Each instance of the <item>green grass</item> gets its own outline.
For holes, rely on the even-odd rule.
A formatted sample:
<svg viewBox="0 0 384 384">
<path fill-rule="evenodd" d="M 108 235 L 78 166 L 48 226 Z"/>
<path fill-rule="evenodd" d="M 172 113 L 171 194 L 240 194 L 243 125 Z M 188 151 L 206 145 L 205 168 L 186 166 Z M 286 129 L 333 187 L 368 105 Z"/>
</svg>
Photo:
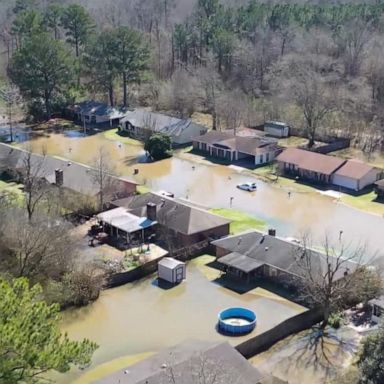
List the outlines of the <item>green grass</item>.
<svg viewBox="0 0 384 384">
<path fill-rule="evenodd" d="M 11 203 L 22 204 L 23 198 L 23 193 L 20 189 L 21 185 L 13 182 L 8 182 L 0 179 L 0 195 L 8 195 L 10 202 Z"/>
<path fill-rule="evenodd" d="M 263 230 L 267 227 L 267 223 L 251 215 L 242 212 L 237 210 L 220 208 L 216 208 L 209 210 L 213 213 L 219 215 L 233 221 L 230 225 L 230 230 L 231 234 L 237 234 L 249 230 L 254 229 L 259 230 Z"/>
<path fill-rule="evenodd" d="M 151 191 L 150 188 L 144 185 L 138 185 L 137 188 L 137 193 L 139 194 L 143 194 L 147 193 Z"/>
<path fill-rule="evenodd" d="M 346 204 L 355 208 L 375 214 L 384 215 L 384 203 L 377 202 L 375 201 L 376 197 L 376 193 L 372 191 L 372 192 L 358 196 L 349 195 L 345 194 L 342 194 L 341 201 Z"/>
<path fill-rule="evenodd" d="M 131 138 L 123 134 L 120 134 L 117 128 L 108 130 L 104 133 L 104 137 L 109 140 L 118 141 L 122 143 L 123 144 L 134 145 L 139 146 L 143 146 L 143 143 L 137 140 Z"/>
</svg>

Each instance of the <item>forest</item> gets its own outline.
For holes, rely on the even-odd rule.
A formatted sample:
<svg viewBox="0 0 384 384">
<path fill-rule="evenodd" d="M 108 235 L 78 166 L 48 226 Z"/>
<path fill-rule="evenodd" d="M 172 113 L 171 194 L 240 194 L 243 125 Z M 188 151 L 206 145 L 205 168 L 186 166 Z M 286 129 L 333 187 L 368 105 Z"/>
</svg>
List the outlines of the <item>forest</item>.
<svg viewBox="0 0 384 384">
<path fill-rule="evenodd" d="M 118 106 L 146 106 L 178 116 L 191 116 L 195 111 L 211 115 L 213 129 L 235 129 L 241 126 L 258 126 L 266 120 L 281 120 L 291 124 L 294 133 L 308 137 L 310 146 L 316 141 L 336 136 L 351 138 L 353 145 L 367 153 L 384 150 L 382 137 L 383 129 L 384 76 L 383 65 L 384 2 L 329 2 L 283 3 L 279 2 L 199 0 L 193 2 L 170 0 L 136 0 L 105 3 L 94 1 L 72 3 L 41 0 L 3 1 L 1 27 L 3 93 L 12 101 L 15 90 L 20 91 L 28 117 L 43 119 L 61 111 L 64 106 L 85 98 L 97 99 Z"/>
</svg>

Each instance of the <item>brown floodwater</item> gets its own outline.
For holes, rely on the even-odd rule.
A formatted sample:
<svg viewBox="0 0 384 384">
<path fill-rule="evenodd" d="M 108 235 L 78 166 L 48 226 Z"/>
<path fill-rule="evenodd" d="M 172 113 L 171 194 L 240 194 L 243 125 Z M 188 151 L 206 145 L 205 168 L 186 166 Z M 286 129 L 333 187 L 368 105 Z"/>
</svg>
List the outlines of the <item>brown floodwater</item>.
<svg viewBox="0 0 384 384">
<path fill-rule="evenodd" d="M 205 163 L 191 161 L 189 156 L 181 152 L 172 158 L 152 163 L 141 163 L 145 153 L 142 146 L 122 144 L 119 140 L 108 140 L 103 132 L 95 135 L 83 137 L 71 137 L 60 134 L 53 134 L 22 144 L 30 146 L 33 150 L 71 159 L 83 163 L 92 164 L 98 149 L 102 147 L 109 157 L 112 166 L 117 174 L 134 179 L 154 190 L 167 190 L 174 193 L 176 197 L 186 198 L 210 207 L 229 208 L 231 196 L 233 208 L 245 211 L 266 221 L 269 226 L 275 227 L 279 236 L 301 237 L 303 232 L 310 230 L 316 242 L 320 245 L 326 232 L 337 241 L 341 230 L 344 243 L 367 243 L 370 254 L 381 251 L 384 247 L 384 217 L 363 212 L 336 202 L 333 198 L 322 195 L 315 190 L 307 193 L 293 192 L 288 197 L 288 190 L 251 177 L 236 169 L 220 165 L 209 165 Z M 256 192 L 251 193 L 238 190 L 235 185 L 247 181 L 257 181 L 258 188 Z M 139 174 L 134 176 L 134 168 L 139 169 Z"/>
<path fill-rule="evenodd" d="M 83 308 L 64 311 L 62 330 L 67 332 L 71 338 L 80 339 L 85 337 L 93 340 L 100 345 L 94 356 L 92 365 L 85 373 L 102 364 L 108 362 L 113 366 L 116 359 L 125 356 L 134 356 L 157 351 L 188 339 L 198 339 L 212 341 L 228 341 L 235 344 L 273 327 L 282 321 L 306 309 L 261 288 L 257 288 L 244 294 L 239 294 L 223 287 L 212 281 L 219 276 L 220 272 L 205 265 L 214 258 L 203 256 L 188 263 L 186 280 L 179 285 L 170 289 L 162 289 L 155 284 L 155 274 L 140 281 L 105 291 L 95 303 Z M 257 315 L 257 327 L 250 335 L 235 338 L 221 335 L 216 330 L 217 318 L 219 311 L 232 306 L 244 306 L 253 310 Z M 85 372 L 73 370 L 68 374 L 54 377 L 61 383 L 70 383 Z M 108 371 L 108 363 L 101 369 L 101 375 Z"/>
</svg>

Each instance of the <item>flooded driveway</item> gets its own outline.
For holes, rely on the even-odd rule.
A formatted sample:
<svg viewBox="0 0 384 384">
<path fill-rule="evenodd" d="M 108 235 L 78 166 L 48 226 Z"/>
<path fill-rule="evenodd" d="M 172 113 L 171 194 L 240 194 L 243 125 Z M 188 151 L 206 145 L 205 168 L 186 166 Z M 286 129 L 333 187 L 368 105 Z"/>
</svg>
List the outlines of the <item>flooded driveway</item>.
<svg viewBox="0 0 384 384">
<path fill-rule="evenodd" d="M 93 304 L 83 308 L 64 311 L 63 328 L 72 338 L 90 338 L 101 346 L 95 353 L 91 369 L 108 361 L 125 356 L 158 351 L 188 339 L 198 339 L 210 341 L 228 341 L 235 345 L 248 338 L 265 331 L 286 319 L 304 311 L 304 308 L 261 288 L 257 288 L 244 294 L 238 294 L 211 281 L 218 277 L 220 272 L 205 265 L 214 257 L 203 256 L 188 263 L 186 281 L 170 289 L 163 289 L 154 284 L 155 275 L 145 279 L 103 292 L 100 298 Z M 216 331 L 217 315 L 223 309 L 232 306 L 244 306 L 253 310 L 257 315 L 257 327 L 251 334 L 240 337 L 223 336 Z M 62 383 L 70 382 L 83 373 L 76 370 L 68 374 L 60 376 L 58 381 Z"/>
<path fill-rule="evenodd" d="M 335 202 L 334 198 L 322 195 L 314 190 L 308 193 L 292 192 L 288 196 L 288 190 L 249 176 L 236 169 L 220 165 L 210 165 L 190 161 L 189 156 L 180 151 L 173 158 L 153 163 L 138 163 L 143 160 L 144 152 L 142 145 L 121 144 L 125 138 L 115 140 L 107 139 L 104 132 L 95 135 L 83 137 L 73 137 L 69 135 L 55 134 L 30 141 L 23 145 L 28 145 L 34 152 L 47 153 L 91 165 L 98 150 L 102 146 L 109 156 L 110 162 L 116 173 L 136 180 L 154 190 L 166 190 L 174 193 L 176 197 L 180 197 L 192 200 L 209 207 L 229 208 L 232 196 L 232 207 L 253 214 L 267 222 L 270 227 L 277 228 L 277 235 L 300 238 L 303 232 L 310 230 L 316 243 L 320 246 L 326 232 L 337 240 L 340 232 L 343 231 L 342 237 L 345 243 L 367 243 L 370 256 L 384 248 L 384 217 L 363 212 Z M 250 193 L 236 189 L 236 184 L 248 181 L 256 181 L 258 187 L 256 192 Z M 134 169 L 139 169 L 139 174 L 134 176 Z"/>
</svg>

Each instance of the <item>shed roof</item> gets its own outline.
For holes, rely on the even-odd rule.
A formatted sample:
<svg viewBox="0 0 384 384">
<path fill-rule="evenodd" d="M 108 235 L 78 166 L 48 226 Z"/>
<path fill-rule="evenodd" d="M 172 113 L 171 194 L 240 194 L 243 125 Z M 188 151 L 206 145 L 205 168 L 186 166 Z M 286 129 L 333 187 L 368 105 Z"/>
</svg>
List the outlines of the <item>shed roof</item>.
<svg viewBox="0 0 384 384">
<path fill-rule="evenodd" d="M 101 213 L 96 216 L 101 221 L 121 230 L 127 233 L 132 233 L 144 229 L 148 228 L 156 223 L 156 221 L 152 221 L 145 217 L 138 217 L 128 212 L 128 210 L 122 207 L 118 207 Z"/>
<path fill-rule="evenodd" d="M 375 181 L 375 185 L 381 189 L 384 189 L 384 179 L 380 180 L 376 182 Z"/>
<path fill-rule="evenodd" d="M 346 177 L 359 180 L 370 172 L 375 169 L 379 172 L 381 171 L 380 170 L 376 168 L 358 160 L 348 160 L 344 165 L 335 172 L 335 175 L 343 176 Z"/>
<path fill-rule="evenodd" d="M 146 216 L 147 203 L 152 203 L 157 205 L 157 221 L 161 224 L 179 233 L 189 235 L 200 232 L 219 227 L 230 223 L 230 221 L 220 216 L 211 213 L 203 209 L 190 205 L 183 201 L 152 193 L 148 193 L 114 201 L 112 204 L 118 208 L 118 206 L 128 208 L 131 213 L 141 217 Z"/>
<path fill-rule="evenodd" d="M 302 169 L 327 175 L 331 175 L 343 165 L 347 161 L 336 157 L 296 148 L 288 148 L 276 157 L 277 161 L 293 164 L 297 166 Z"/>
<path fill-rule="evenodd" d="M 185 263 L 170 257 L 166 257 L 162 259 L 161 259 L 158 264 L 170 269 L 174 269 L 181 265 L 185 265 Z"/>
</svg>

